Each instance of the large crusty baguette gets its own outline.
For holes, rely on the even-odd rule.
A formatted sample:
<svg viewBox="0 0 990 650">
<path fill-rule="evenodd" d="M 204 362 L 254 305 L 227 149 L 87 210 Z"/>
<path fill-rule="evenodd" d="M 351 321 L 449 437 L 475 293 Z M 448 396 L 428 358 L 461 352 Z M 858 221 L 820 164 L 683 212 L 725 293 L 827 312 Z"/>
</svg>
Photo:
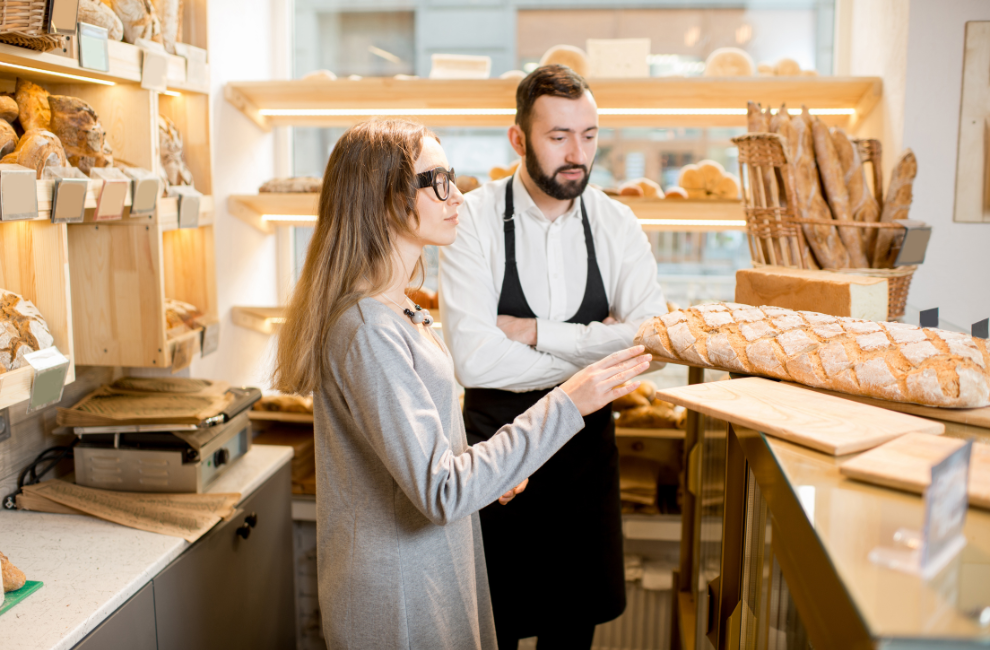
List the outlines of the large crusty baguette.
<svg viewBox="0 0 990 650">
<path fill-rule="evenodd" d="M 812 127 L 816 159 L 824 188 L 834 219 L 838 221 L 853 221 L 843 169 L 835 149 L 831 135 L 827 126 L 817 118 L 813 118 Z M 854 268 L 869 268 L 869 263 L 864 248 L 862 236 L 858 228 L 838 228 L 840 238 L 848 250 L 850 266 Z"/>
<path fill-rule="evenodd" d="M 893 168 L 882 211 L 880 222 L 890 222 L 900 219 L 906 219 L 913 197 L 913 182 L 917 174 L 917 161 L 912 151 L 907 148 Z M 882 229 L 877 238 L 873 258 L 873 268 L 890 268 L 894 263 L 893 247 L 896 234 L 896 229 Z"/>
<path fill-rule="evenodd" d="M 792 120 L 783 105 L 771 122 L 771 131 L 782 136 L 786 143 L 785 149 L 790 166 L 789 190 L 794 194 L 793 199 L 796 217 L 818 220 L 830 220 L 832 216 L 821 192 L 810 126 L 800 117 Z M 803 225 L 802 230 L 820 267 L 826 269 L 849 268 L 849 256 L 835 227 L 823 225 Z"/>
<path fill-rule="evenodd" d="M 990 357 L 986 341 L 958 333 L 898 323 L 868 321 L 773 307 L 753 307 L 736 303 L 714 303 L 668 313 L 645 321 L 638 331 L 635 342 L 659 359 L 793 381 L 810 386 L 894 401 L 915 403 L 929 406 L 970 408 L 990 405 Z"/>
</svg>

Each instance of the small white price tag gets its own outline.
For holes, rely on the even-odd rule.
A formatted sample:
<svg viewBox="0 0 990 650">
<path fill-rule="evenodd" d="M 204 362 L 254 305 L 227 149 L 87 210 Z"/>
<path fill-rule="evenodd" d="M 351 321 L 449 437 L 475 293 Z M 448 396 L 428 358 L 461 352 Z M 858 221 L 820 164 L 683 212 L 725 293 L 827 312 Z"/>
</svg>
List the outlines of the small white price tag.
<svg viewBox="0 0 990 650">
<path fill-rule="evenodd" d="M 201 355 L 204 357 L 216 351 L 219 346 L 220 322 L 215 322 L 204 325 L 201 343 Z"/>
<path fill-rule="evenodd" d="M 27 411 L 33 412 L 51 405 L 61 400 L 70 361 L 53 346 L 48 348 L 27 354 L 23 357 L 35 371 Z"/>
<path fill-rule="evenodd" d="M 146 49 L 143 52 L 142 74 L 141 87 L 152 91 L 163 92 L 167 90 L 167 72 L 168 60 L 166 54 Z"/>
<path fill-rule="evenodd" d="M 35 219 L 38 215 L 36 171 L 32 169 L 16 164 L 0 164 L 0 217 L 5 221 L 28 219 Z"/>
<path fill-rule="evenodd" d="M 79 65 L 83 68 L 105 72 L 109 72 L 108 32 L 106 28 L 81 22 L 78 25 L 77 44 Z"/>
<path fill-rule="evenodd" d="M 194 228 L 198 227 L 200 208 L 201 193 L 191 186 L 172 186 L 168 188 L 168 196 L 178 198 L 178 228 Z"/>
</svg>

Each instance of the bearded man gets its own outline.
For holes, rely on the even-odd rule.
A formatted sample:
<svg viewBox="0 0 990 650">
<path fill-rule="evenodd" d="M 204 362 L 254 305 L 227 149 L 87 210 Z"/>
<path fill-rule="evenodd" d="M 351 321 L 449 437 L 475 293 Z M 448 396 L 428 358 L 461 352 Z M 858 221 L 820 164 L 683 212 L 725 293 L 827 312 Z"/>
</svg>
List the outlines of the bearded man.
<svg viewBox="0 0 990 650">
<path fill-rule="evenodd" d="M 667 311 L 651 247 L 630 208 L 587 186 L 597 148 L 598 122 L 597 105 L 586 81 L 567 67 L 552 64 L 533 71 L 518 86 L 516 119 L 507 136 L 521 162 L 515 176 L 486 184 L 465 196 L 456 243 L 441 250 L 440 310 L 445 340 L 454 360 L 457 378 L 465 388 L 464 417 L 470 443 L 486 440 L 579 369 L 631 344 L 641 322 Z M 489 583 L 500 650 L 515 649 L 520 638 L 537 636 L 539 650 L 590 648 L 596 625 L 618 617 L 625 608 L 625 594 L 617 451 L 611 407 L 585 417 L 585 428 L 512 494 L 527 490 L 507 505 L 493 503 L 480 513 Z"/>
</svg>

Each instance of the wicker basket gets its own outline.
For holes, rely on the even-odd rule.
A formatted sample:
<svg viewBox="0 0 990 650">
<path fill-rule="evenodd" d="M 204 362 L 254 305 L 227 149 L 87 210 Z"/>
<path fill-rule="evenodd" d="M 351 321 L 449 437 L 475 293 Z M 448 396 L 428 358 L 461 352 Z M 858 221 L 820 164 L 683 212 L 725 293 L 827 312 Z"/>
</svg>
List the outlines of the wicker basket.
<svg viewBox="0 0 990 650">
<path fill-rule="evenodd" d="M 903 229 L 896 223 L 869 223 L 849 221 L 802 219 L 796 217 L 787 200 L 792 194 L 790 165 L 783 148 L 783 142 L 777 134 L 751 133 L 732 139 L 739 149 L 740 177 L 749 244 L 754 267 L 779 266 L 795 268 L 810 268 L 807 259 L 811 253 L 800 226 L 827 225 L 836 228 L 881 229 Z M 833 272 L 888 279 L 888 319 L 903 318 L 910 282 L 918 266 L 904 266 L 895 268 L 873 269 L 844 268 L 840 269 L 824 269 Z M 856 145 L 865 163 L 871 163 L 874 180 L 874 191 L 879 202 L 882 195 L 881 164 L 881 146 L 877 140 L 857 140 Z"/>
<path fill-rule="evenodd" d="M 11 44 L 45 52 L 52 50 L 61 45 L 62 37 L 49 34 L 45 31 L 46 14 L 48 10 L 49 0 L 0 0 L 0 42 Z"/>
</svg>

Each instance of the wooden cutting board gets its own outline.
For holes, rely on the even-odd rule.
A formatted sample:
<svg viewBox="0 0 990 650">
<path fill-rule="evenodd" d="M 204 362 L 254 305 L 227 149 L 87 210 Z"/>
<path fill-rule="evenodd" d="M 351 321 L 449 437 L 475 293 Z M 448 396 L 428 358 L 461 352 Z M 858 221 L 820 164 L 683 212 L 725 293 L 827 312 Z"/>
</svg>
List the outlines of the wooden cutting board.
<svg viewBox="0 0 990 650">
<path fill-rule="evenodd" d="M 833 455 L 841 455 L 867 450 L 908 433 L 941 434 L 945 429 L 943 424 L 818 393 L 796 386 L 759 378 L 744 378 L 713 382 L 657 391 L 657 397 L 702 413 L 738 424 Z"/>
<path fill-rule="evenodd" d="M 990 429 L 990 407 L 970 408 L 943 408 L 896 402 L 816 388 L 806 387 L 811 390 L 886 409 L 924 417 Z"/>
<path fill-rule="evenodd" d="M 962 446 L 964 441 L 956 438 L 938 437 L 921 434 L 907 434 L 864 453 L 842 464 L 839 471 L 844 475 L 865 482 L 922 494 L 931 481 L 931 467 Z M 990 445 L 974 443 L 972 452 L 968 487 L 970 504 L 990 509 Z"/>
</svg>

